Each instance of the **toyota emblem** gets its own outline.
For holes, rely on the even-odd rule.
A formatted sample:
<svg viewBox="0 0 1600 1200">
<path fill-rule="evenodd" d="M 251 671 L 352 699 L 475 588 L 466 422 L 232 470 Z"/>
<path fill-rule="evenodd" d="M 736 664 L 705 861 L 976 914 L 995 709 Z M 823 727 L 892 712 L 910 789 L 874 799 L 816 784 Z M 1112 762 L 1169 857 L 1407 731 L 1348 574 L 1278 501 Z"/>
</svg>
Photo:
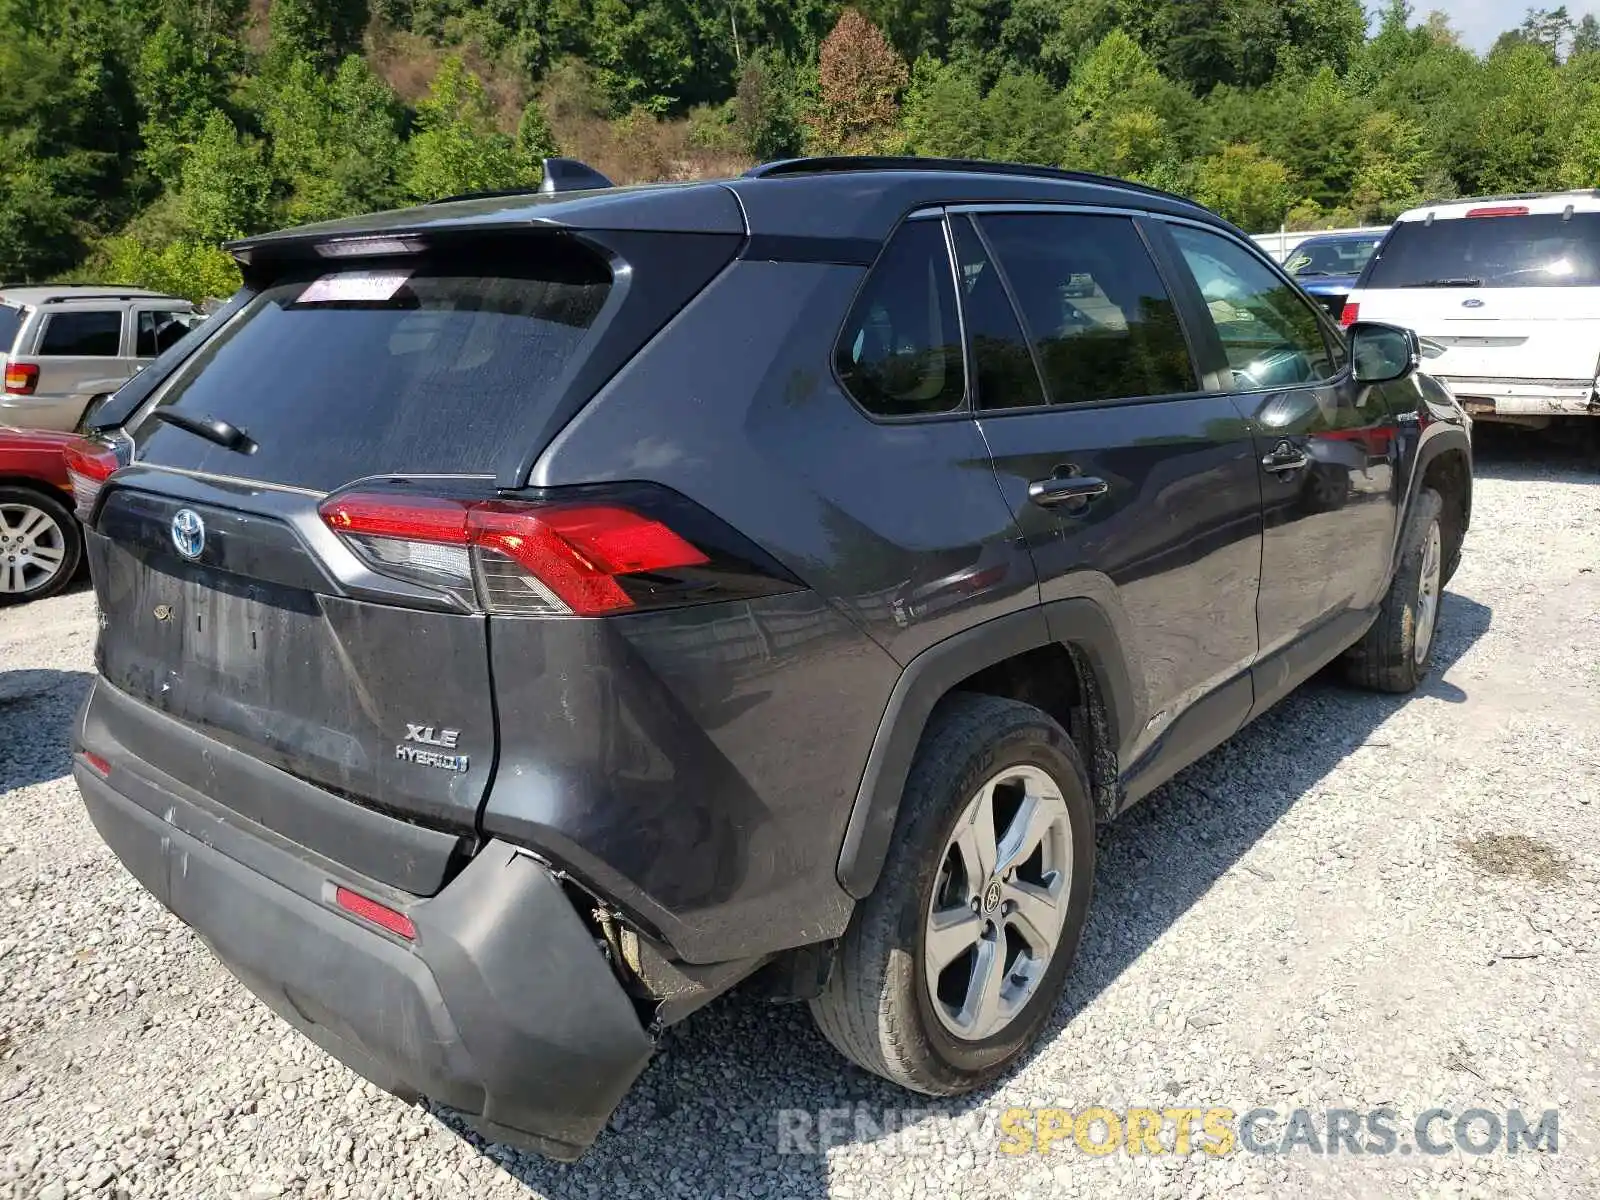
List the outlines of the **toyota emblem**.
<svg viewBox="0 0 1600 1200">
<path fill-rule="evenodd" d="M 197 559 L 202 552 L 205 544 L 205 525 L 199 514 L 190 509 L 185 508 L 178 511 L 174 516 L 171 523 L 171 539 L 179 554 L 188 559 Z"/>
</svg>

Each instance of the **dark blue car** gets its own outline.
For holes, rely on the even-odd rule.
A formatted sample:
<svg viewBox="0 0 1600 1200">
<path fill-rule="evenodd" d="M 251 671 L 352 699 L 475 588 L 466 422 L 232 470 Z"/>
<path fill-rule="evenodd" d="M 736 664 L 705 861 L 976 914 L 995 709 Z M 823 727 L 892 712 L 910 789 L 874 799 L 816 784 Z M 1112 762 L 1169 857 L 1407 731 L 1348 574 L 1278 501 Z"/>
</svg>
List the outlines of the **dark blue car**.
<svg viewBox="0 0 1600 1200">
<path fill-rule="evenodd" d="M 1284 263 L 1286 271 L 1337 320 L 1341 314 L 1346 300 L 1361 272 L 1381 241 L 1381 231 L 1324 235 L 1307 239 L 1293 250 Z"/>
</svg>

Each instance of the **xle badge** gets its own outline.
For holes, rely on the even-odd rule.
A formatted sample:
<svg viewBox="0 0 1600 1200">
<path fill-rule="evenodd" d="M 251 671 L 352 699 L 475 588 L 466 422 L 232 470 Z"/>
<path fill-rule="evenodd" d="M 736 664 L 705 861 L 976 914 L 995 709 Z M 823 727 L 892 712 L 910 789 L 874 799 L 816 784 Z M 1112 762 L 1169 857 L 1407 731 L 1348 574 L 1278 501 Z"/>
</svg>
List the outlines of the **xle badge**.
<svg viewBox="0 0 1600 1200">
<path fill-rule="evenodd" d="M 407 722 L 405 740 L 396 746 L 395 758 L 409 763 L 462 773 L 469 771 L 469 755 L 442 753 L 434 749 L 424 749 L 419 746 L 437 747 L 452 751 L 457 745 L 460 734 L 459 730 Z"/>
</svg>

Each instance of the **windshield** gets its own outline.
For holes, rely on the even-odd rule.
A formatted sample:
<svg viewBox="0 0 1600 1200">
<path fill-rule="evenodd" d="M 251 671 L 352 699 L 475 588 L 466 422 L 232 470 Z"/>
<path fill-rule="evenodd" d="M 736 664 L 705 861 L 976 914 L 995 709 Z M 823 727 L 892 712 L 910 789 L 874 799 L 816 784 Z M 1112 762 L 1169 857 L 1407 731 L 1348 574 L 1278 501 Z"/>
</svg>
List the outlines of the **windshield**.
<svg viewBox="0 0 1600 1200">
<path fill-rule="evenodd" d="M 1600 286 L 1600 212 L 1580 213 L 1441 219 L 1432 222 L 1408 221 L 1396 226 L 1363 284 L 1364 288 Z"/>
<path fill-rule="evenodd" d="M 1287 272 L 1296 278 L 1335 275 L 1358 275 L 1368 262 L 1380 241 L 1380 237 L 1376 235 L 1370 237 L 1306 242 L 1295 249 L 1285 264 Z"/>
</svg>

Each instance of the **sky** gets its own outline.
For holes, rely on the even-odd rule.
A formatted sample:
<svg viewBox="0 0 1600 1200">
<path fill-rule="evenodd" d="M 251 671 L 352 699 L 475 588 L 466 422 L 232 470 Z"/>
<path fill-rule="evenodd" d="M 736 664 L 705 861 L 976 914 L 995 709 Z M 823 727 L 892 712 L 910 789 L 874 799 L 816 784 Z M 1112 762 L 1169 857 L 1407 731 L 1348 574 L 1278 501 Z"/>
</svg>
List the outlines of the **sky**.
<svg viewBox="0 0 1600 1200">
<path fill-rule="evenodd" d="M 1432 9 L 1442 10 L 1449 16 L 1452 26 L 1461 34 L 1464 43 L 1479 53 L 1486 51 L 1501 33 L 1520 24 L 1529 6 L 1528 0 L 1412 0 L 1415 19 L 1420 20 Z M 1587 13 L 1600 14 L 1600 0 L 1568 0 L 1566 8 L 1575 21 Z M 1561 0 L 1535 0 L 1531 7 L 1555 8 Z"/>
</svg>

